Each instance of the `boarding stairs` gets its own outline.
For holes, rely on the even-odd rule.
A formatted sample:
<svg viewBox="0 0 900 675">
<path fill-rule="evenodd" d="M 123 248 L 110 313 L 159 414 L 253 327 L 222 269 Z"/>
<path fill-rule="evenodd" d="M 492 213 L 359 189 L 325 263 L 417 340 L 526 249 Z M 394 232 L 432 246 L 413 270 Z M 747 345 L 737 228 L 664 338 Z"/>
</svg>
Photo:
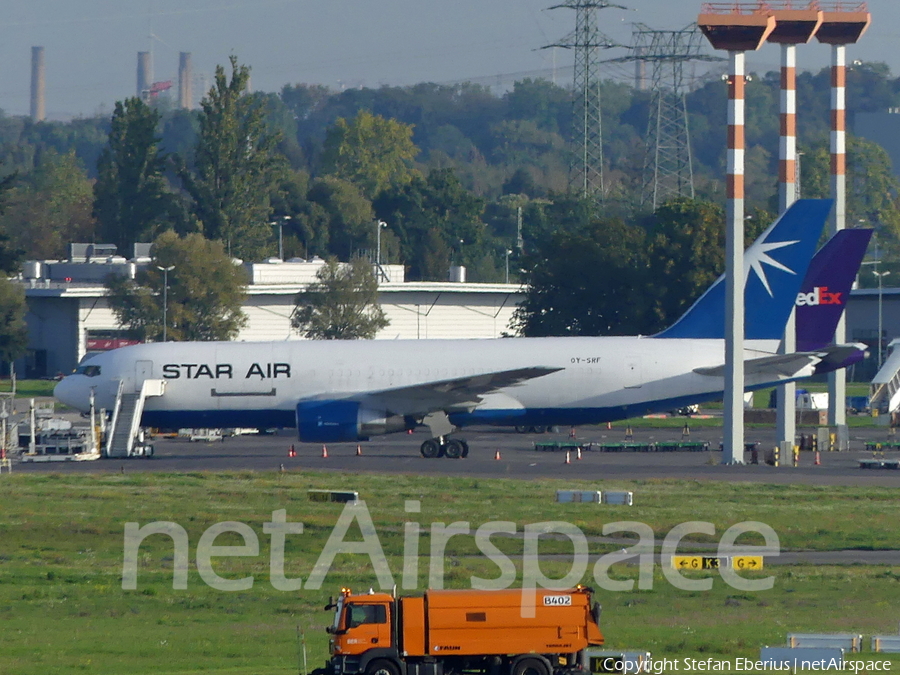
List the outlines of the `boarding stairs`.
<svg viewBox="0 0 900 675">
<path fill-rule="evenodd" d="M 871 385 L 869 406 L 871 410 L 886 410 L 889 415 L 900 410 L 900 349 L 896 348 L 900 345 L 900 340 L 894 340 L 888 345 L 889 355 L 873 379 Z"/>
<path fill-rule="evenodd" d="M 153 396 L 163 396 L 165 389 L 165 380 L 146 379 L 142 382 L 139 390 L 134 392 L 126 392 L 124 380 L 119 382 L 115 405 L 108 431 L 104 456 L 111 458 L 148 457 L 153 455 L 153 447 L 137 441 L 140 433 L 140 423 L 146 398 Z"/>
</svg>

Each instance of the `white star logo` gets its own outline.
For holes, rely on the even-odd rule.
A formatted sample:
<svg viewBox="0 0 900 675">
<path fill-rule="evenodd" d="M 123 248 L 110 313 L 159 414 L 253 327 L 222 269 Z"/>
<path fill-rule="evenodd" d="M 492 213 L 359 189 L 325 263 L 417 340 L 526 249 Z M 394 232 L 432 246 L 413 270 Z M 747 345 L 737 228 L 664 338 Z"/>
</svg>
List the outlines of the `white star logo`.
<svg viewBox="0 0 900 675">
<path fill-rule="evenodd" d="M 746 285 L 751 269 L 753 270 L 771 297 L 773 296 L 763 265 L 767 265 L 791 274 L 796 274 L 795 272 L 769 256 L 768 252 L 799 243 L 799 239 L 794 241 L 778 242 L 769 243 L 765 242 L 756 242 L 745 252 L 745 260 L 744 281 Z"/>
</svg>

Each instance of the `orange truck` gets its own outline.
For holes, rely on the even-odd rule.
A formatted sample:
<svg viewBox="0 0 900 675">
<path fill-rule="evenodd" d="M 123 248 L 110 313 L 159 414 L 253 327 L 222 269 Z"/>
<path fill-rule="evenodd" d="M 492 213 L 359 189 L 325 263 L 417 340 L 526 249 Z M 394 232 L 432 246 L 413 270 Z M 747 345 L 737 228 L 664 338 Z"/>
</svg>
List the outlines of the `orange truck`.
<svg viewBox="0 0 900 675">
<path fill-rule="evenodd" d="M 339 598 L 325 608 L 335 610 L 333 625 L 329 626 L 331 660 L 322 668 L 315 669 L 311 675 L 457 675 L 464 672 L 488 675 L 587 675 L 584 649 L 603 645 L 604 639 L 598 626 L 600 606 L 592 601 L 592 589 L 580 586 L 566 591 L 535 590 L 533 617 L 523 617 L 523 590 L 429 590 L 421 597 L 397 597 L 384 593 L 352 594 L 349 589 L 343 589 Z"/>
</svg>

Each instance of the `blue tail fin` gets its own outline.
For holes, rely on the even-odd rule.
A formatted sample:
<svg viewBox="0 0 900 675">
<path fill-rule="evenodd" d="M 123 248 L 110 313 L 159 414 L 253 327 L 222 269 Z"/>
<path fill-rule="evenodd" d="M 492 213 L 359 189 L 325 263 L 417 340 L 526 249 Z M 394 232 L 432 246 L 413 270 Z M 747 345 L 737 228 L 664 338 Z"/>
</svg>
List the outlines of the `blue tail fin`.
<svg viewBox="0 0 900 675">
<path fill-rule="evenodd" d="M 780 339 L 832 205 L 832 200 L 807 200 L 796 201 L 744 253 L 745 307 L 745 339 Z M 724 338 L 725 322 L 725 279 L 723 274 L 672 326 L 655 337 L 661 338 Z"/>
<path fill-rule="evenodd" d="M 840 230 L 815 254 L 809 267 L 796 301 L 796 351 L 812 351 L 821 349 L 832 342 L 837 324 L 844 311 L 849 294 L 874 230 L 866 229 Z"/>
</svg>

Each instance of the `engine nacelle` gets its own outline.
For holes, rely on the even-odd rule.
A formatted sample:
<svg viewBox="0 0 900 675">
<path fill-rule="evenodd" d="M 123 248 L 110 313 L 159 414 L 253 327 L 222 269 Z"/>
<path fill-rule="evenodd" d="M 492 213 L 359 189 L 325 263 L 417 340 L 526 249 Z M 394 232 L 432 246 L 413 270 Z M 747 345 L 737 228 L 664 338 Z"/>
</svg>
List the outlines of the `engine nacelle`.
<svg viewBox="0 0 900 675">
<path fill-rule="evenodd" d="M 386 411 L 363 407 L 360 402 L 345 400 L 329 401 L 304 401 L 297 405 L 296 414 L 299 440 L 307 442 L 344 442 L 367 440 L 370 436 L 391 433 L 413 428 L 416 421 L 399 415 L 391 415 Z"/>
</svg>

